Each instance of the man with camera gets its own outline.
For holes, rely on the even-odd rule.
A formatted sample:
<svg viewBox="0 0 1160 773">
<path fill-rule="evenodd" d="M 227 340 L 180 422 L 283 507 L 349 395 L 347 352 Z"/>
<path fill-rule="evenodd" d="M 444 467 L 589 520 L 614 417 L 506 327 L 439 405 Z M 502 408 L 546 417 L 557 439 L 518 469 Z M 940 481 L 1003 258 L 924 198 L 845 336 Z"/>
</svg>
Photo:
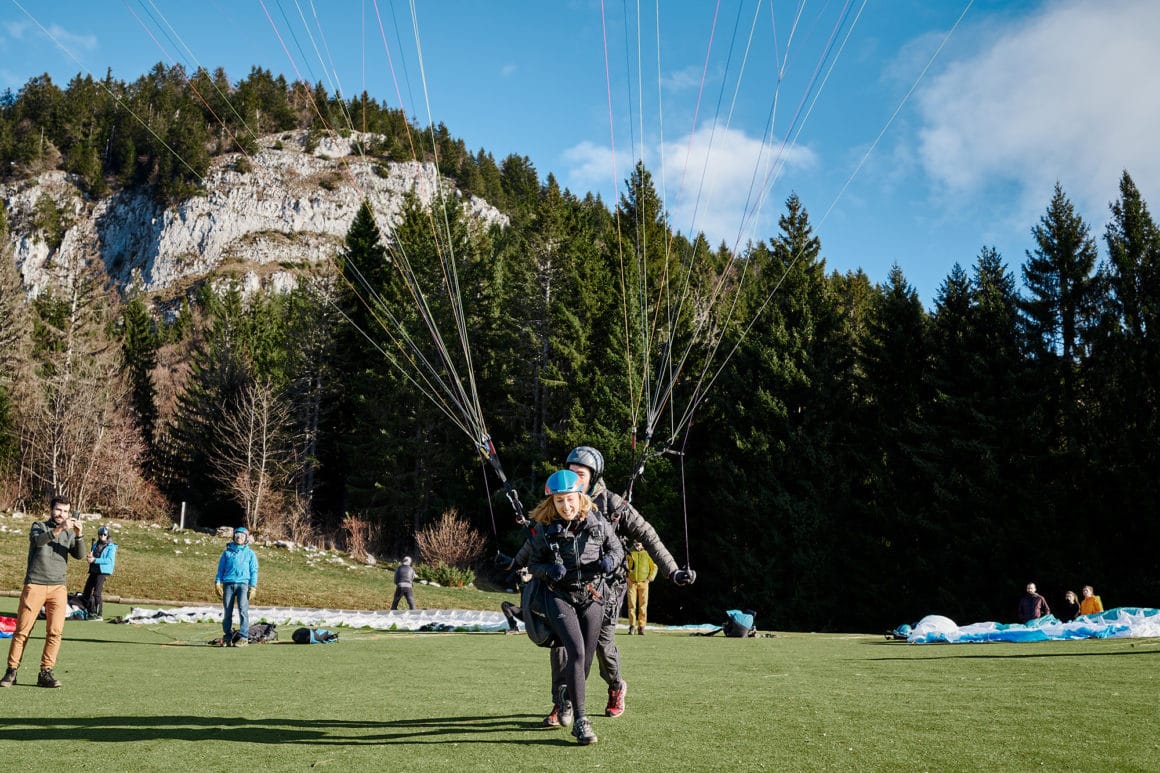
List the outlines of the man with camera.
<svg viewBox="0 0 1160 773">
<path fill-rule="evenodd" d="M 18 610 L 17 626 L 11 641 L 6 671 L 0 682 L 0 688 L 14 685 L 27 639 L 43 606 L 45 612 L 46 634 L 37 686 L 53 688 L 62 686 L 52 673 L 59 650 L 66 616 L 68 611 L 66 577 L 68 556 L 78 559 L 84 558 L 81 521 L 70 517 L 71 503 L 58 495 L 50 501 L 50 516 L 46 521 L 32 523 L 26 575 Z"/>
</svg>

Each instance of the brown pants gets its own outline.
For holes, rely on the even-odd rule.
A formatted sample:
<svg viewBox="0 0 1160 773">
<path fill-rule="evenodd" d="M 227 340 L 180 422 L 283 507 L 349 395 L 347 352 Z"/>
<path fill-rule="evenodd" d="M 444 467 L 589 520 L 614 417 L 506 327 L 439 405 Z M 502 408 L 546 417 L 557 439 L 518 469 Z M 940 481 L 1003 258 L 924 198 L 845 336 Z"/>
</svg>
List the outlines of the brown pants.
<svg viewBox="0 0 1160 773">
<path fill-rule="evenodd" d="M 636 626 L 642 629 L 646 626 L 649 589 L 649 581 L 635 582 L 629 581 L 627 588 L 627 606 L 629 627 Z"/>
<path fill-rule="evenodd" d="M 19 603 L 17 624 L 11 641 L 7 664 L 9 668 L 15 669 L 19 667 L 27 640 L 36 622 L 40 609 L 44 606 L 46 627 L 45 643 L 41 660 L 41 669 L 50 669 L 54 667 L 59 650 L 67 611 L 67 588 L 63 585 L 52 586 L 25 584 Z"/>
</svg>

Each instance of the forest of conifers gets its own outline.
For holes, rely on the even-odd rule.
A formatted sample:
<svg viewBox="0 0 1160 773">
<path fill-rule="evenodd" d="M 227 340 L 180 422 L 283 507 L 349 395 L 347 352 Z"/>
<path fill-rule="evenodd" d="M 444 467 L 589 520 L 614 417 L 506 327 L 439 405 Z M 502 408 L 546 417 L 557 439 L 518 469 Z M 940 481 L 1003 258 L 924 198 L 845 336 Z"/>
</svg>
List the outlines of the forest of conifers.
<svg viewBox="0 0 1160 773">
<path fill-rule="evenodd" d="M 776 232 L 736 253 L 672 232 L 648 170 L 638 164 L 613 210 L 598 198 L 562 190 L 524 158 L 469 154 L 442 126 L 426 132 L 427 157 L 461 190 L 486 198 L 508 216 L 509 224 L 488 229 L 469 221 L 451 199 L 429 208 L 413 201 L 385 238 L 372 210 L 364 205 L 333 262 L 306 273 L 294 293 L 243 296 L 237 288 L 207 283 L 164 306 L 134 287 L 110 288 L 100 263 L 64 269 L 57 289 L 28 298 L 10 253 L 8 225 L 0 208 L 0 508 L 43 507 L 43 495 L 60 490 L 83 508 L 122 517 L 174 512 L 182 501 L 203 526 L 246 521 L 272 536 L 340 535 L 360 522 L 384 557 L 414 550 L 414 531 L 453 508 L 507 553 L 521 540 L 512 506 L 433 382 L 423 380 L 422 358 L 439 363 L 424 316 L 440 330 L 460 380 L 469 380 L 507 478 L 529 509 L 540 497 L 544 479 L 576 444 L 590 444 L 605 452 L 607 484 L 622 491 L 644 452 L 666 451 L 648 458 L 632 498 L 682 565 L 690 561 L 699 578 L 690 589 L 657 582 L 653 617 L 674 622 L 715 620 L 734 606 L 757 610 L 760 627 L 807 630 L 882 630 L 936 612 L 962 623 L 1014 619 L 1014 604 L 1028 580 L 1054 603 L 1066 590 L 1092 583 L 1107 606 L 1160 605 L 1160 235 L 1145 202 L 1126 171 L 1100 234 L 1080 217 L 1059 185 L 1035 225 L 1034 245 L 1023 257 L 984 248 L 954 268 L 927 308 L 897 265 L 881 285 L 861 272 L 829 273 L 805 203 L 790 194 Z M 328 115 L 348 110 L 353 125 L 383 137 L 364 151 L 385 161 L 413 158 L 408 132 L 423 133 L 367 98 L 344 103 L 258 70 L 235 86 L 202 72 L 190 77 L 161 67 L 133 84 L 77 78 L 63 91 L 44 77 L 0 98 L 0 159 L 11 176 L 58 168 L 74 172 L 93 196 L 124 186 L 151 186 L 167 201 L 192 195 L 214 154 L 243 150 L 256 133 L 329 129 Z M 198 79 L 218 79 L 235 105 L 213 113 L 191 96 Z M 400 272 L 404 254 L 416 280 L 432 290 L 422 310 Z M 145 132 L 112 95 L 150 117 Z M 62 226 L 48 212 L 40 225 L 45 239 Z M 442 273 L 450 259 L 456 269 L 454 285 Z"/>
</svg>

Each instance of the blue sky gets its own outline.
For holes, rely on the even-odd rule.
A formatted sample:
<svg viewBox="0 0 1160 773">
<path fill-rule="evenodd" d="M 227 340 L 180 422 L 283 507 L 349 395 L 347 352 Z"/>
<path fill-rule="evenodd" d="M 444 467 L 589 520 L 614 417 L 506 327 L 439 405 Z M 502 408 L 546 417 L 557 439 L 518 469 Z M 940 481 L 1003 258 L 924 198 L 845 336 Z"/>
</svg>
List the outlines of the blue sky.
<svg viewBox="0 0 1160 773">
<path fill-rule="evenodd" d="M 969 269 L 984 246 L 995 246 L 1017 276 L 1057 180 L 1088 223 L 1103 253 L 1103 231 L 1122 170 L 1128 169 L 1155 213 L 1160 202 L 1160 4 L 1150 0 L 1055 0 L 1048 2 L 981 0 L 834 0 L 828 2 L 739 0 L 644 0 L 634 3 L 593 0 L 415 0 L 414 5 L 396 0 L 53 0 L 0 0 L 0 88 L 17 90 L 30 78 L 47 72 L 62 88 L 78 71 L 132 81 L 159 62 L 224 69 L 234 82 L 257 66 L 356 95 L 362 91 L 423 121 L 441 121 L 471 149 L 529 156 L 543 179 L 550 173 L 575 192 L 596 191 L 611 203 L 636 159 L 646 160 L 677 228 L 732 245 L 772 237 L 787 196 L 795 192 L 809 210 L 830 269 L 862 268 L 877 282 L 897 263 L 928 306 L 956 261 Z"/>
</svg>

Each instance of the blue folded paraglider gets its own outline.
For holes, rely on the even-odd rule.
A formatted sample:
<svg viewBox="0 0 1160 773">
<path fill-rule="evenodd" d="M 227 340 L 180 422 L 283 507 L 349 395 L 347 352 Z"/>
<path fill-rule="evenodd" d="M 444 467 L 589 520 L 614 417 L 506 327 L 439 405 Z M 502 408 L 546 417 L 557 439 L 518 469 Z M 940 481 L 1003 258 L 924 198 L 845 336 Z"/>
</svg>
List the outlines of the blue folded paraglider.
<svg viewBox="0 0 1160 773">
<path fill-rule="evenodd" d="M 913 625 L 901 625 L 892 632 L 895 638 L 904 638 L 911 644 L 944 643 L 1032 642 L 1055 640 L 1160 637 L 1160 609 L 1151 608 L 1121 607 L 1094 614 L 1081 616 L 1065 624 L 1050 614 L 1024 624 L 1007 624 L 995 622 L 982 622 L 960 627 L 952 619 L 938 615 L 929 615 Z"/>
</svg>

